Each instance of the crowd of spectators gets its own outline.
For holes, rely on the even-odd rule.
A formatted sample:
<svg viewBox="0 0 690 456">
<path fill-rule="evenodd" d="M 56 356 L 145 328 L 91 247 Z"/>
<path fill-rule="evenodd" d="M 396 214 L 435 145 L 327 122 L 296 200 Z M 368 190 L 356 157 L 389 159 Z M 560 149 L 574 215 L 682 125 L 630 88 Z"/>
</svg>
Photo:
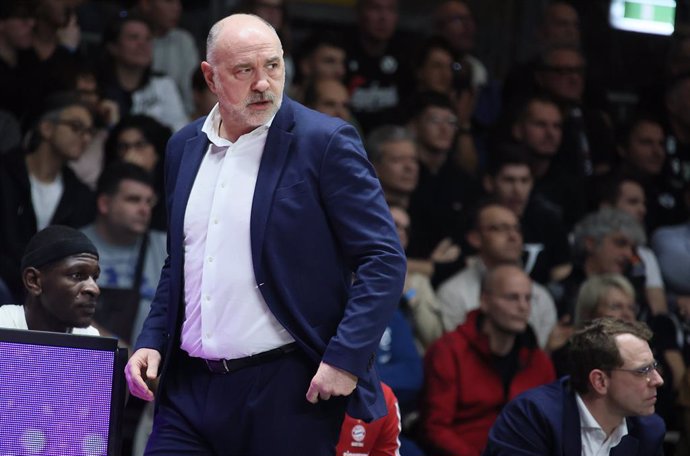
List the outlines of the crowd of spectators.
<svg viewBox="0 0 690 456">
<path fill-rule="evenodd" d="M 690 436 L 690 377 L 685 370 L 690 361 L 690 160 L 690 37 L 673 36 L 667 63 L 656 87 L 640 88 L 638 105 L 623 118 L 613 115 L 604 102 L 592 95 L 604 90 L 593 78 L 581 40 L 582 23 L 575 7 L 566 0 L 546 1 L 530 55 L 497 80 L 474 52 L 478 24 L 466 0 L 439 1 L 431 13 L 431 29 L 411 35 L 400 30 L 398 0 L 357 0 L 353 29 L 303 30 L 301 41 L 293 33 L 288 0 L 246 0 L 232 6 L 261 16 L 277 30 L 285 47 L 287 94 L 315 110 L 347 120 L 358 129 L 379 179 L 408 257 L 408 274 L 399 309 L 381 341 L 377 362 L 382 379 L 396 395 L 401 414 L 402 456 L 447 454 L 480 455 L 499 409 L 518 394 L 568 372 L 568 337 L 587 320 L 601 315 L 646 322 L 654 332 L 651 344 L 665 382 L 656 408 L 670 430 Z M 120 288 L 137 293 L 126 330 L 96 318 L 101 330 L 131 343 L 147 311 L 164 256 L 165 206 L 162 192 L 165 145 L 170 135 L 191 120 L 207 114 L 215 103 L 198 68 L 204 54 L 197 38 L 181 27 L 181 0 L 85 1 L 81 0 L 1 0 L 0 5 L 0 261 L 0 304 L 24 302 L 20 262 L 28 240 L 47 225 L 60 224 L 82 229 L 101 252 L 101 289 Z M 675 454 L 690 454 L 690 448 L 681 436 Z"/>
</svg>

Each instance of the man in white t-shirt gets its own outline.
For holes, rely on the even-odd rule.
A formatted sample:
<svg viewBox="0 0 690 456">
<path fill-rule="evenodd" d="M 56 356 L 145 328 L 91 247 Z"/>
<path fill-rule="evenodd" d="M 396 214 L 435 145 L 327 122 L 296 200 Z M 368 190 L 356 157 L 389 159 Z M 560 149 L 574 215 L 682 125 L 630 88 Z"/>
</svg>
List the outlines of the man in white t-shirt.
<svg viewBox="0 0 690 456">
<path fill-rule="evenodd" d="M 89 108 L 72 92 L 60 92 L 47 97 L 38 115 L 31 123 L 28 143 L 22 148 L 0 155 L 0 218 L 4 221 L 0 225 L 0 276 L 5 281 L 17 302 L 23 301 L 25 291 L 20 274 L 20 262 L 25 248 L 32 235 L 49 225 L 64 225 L 78 228 L 93 220 L 95 205 L 93 194 L 76 176 L 66 163 L 80 158 L 91 139 L 93 131 L 93 119 Z"/>
<path fill-rule="evenodd" d="M 69 333 L 99 336 L 98 330 L 91 325 L 96 308 L 96 301 L 99 294 L 99 288 L 96 282 L 100 273 L 97 250 L 87 236 L 75 229 L 66 226 L 52 225 L 38 232 L 30 240 L 21 261 L 22 279 L 27 292 L 27 296 L 23 306 L 7 304 L 0 307 L 0 327 L 8 328 Z"/>
</svg>

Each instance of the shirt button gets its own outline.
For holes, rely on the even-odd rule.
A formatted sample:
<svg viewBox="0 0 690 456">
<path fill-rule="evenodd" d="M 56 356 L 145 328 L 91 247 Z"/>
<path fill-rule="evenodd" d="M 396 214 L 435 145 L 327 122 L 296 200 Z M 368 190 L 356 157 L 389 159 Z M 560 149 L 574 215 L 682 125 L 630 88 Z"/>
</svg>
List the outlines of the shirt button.
<svg viewBox="0 0 690 456">
<path fill-rule="evenodd" d="M 211 299 L 209 295 L 206 295 L 205 298 L 206 301 L 210 301 L 210 299 Z"/>
<path fill-rule="evenodd" d="M 218 219 L 214 219 L 213 223 L 216 225 L 219 223 Z"/>
<path fill-rule="evenodd" d="M 209 257 L 208 261 L 211 263 L 212 263 L 214 259 L 212 258 L 214 257 Z"/>
<path fill-rule="evenodd" d="M 225 184 L 223 181 L 220 186 L 222 187 L 220 188 L 225 188 Z"/>
</svg>

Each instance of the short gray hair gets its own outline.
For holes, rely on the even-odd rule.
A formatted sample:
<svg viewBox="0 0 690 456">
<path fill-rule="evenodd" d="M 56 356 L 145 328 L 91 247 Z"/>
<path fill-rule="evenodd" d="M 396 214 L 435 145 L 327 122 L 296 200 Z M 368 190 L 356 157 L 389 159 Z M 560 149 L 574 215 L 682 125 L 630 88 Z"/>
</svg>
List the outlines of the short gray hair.
<svg viewBox="0 0 690 456">
<path fill-rule="evenodd" d="M 366 143 L 366 149 L 370 162 L 375 163 L 379 162 L 382 158 L 381 146 L 388 143 L 402 141 L 410 141 L 414 143 L 414 136 L 410 131 L 403 127 L 398 125 L 384 125 L 375 129 L 367 136 Z"/>
<path fill-rule="evenodd" d="M 615 288 L 623 292 L 634 300 L 635 298 L 635 292 L 631 283 L 623 276 L 619 274 L 602 274 L 590 277 L 580 287 L 575 307 L 575 316 L 574 323 L 575 327 L 579 328 L 583 327 L 585 323 L 597 317 L 596 311 L 601 300 L 608 290 Z"/>
<path fill-rule="evenodd" d="M 598 245 L 603 239 L 603 238 L 613 233 L 620 232 L 630 239 L 636 245 L 644 245 L 646 242 L 646 236 L 644 230 L 636 219 L 627 213 L 615 208 L 605 207 L 593 213 L 591 213 L 581 220 L 575 227 L 573 232 L 574 242 L 574 254 L 577 259 L 581 260 L 585 258 L 587 253 L 586 248 L 586 240 L 591 239 Z"/>
</svg>

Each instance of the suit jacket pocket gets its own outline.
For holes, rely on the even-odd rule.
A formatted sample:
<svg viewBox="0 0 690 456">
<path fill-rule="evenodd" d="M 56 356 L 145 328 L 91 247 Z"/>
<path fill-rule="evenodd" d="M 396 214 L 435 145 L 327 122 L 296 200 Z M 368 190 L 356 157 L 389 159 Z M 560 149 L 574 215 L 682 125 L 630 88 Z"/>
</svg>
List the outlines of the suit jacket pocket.
<svg viewBox="0 0 690 456">
<path fill-rule="evenodd" d="M 297 197 L 297 196 L 307 192 L 308 188 L 305 181 L 300 181 L 291 185 L 277 188 L 275 192 L 275 200 L 279 200 L 284 199 Z"/>
</svg>

